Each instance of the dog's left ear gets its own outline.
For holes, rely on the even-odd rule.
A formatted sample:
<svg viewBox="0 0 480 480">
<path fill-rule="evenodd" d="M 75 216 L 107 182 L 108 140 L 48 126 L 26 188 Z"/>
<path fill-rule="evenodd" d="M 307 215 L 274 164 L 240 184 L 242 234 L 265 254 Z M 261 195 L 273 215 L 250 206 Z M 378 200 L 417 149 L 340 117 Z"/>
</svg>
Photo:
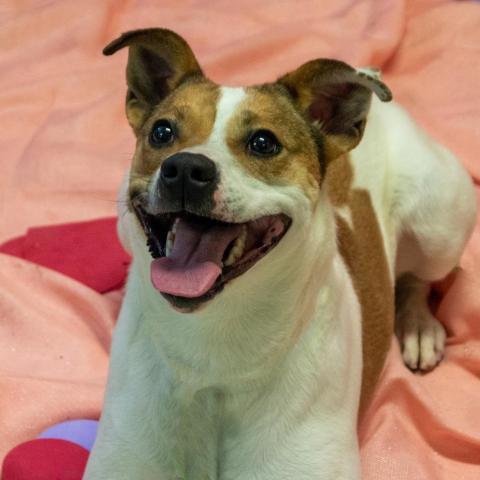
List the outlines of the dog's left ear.
<svg viewBox="0 0 480 480">
<path fill-rule="evenodd" d="M 184 39 L 172 31 L 166 29 L 152 28 L 126 32 L 106 46 L 102 52 L 106 55 L 111 55 L 125 47 L 129 47 L 127 70 L 127 81 L 128 87 L 126 103 L 126 111 L 129 122 L 133 129 L 137 130 L 142 125 L 151 109 L 160 102 L 180 84 L 183 80 L 194 75 L 202 75 L 202 71 L 190 47 Z"/>
<path fill-rule="evenodd" d="M 318 128 L 325 138 L 325 147 L 327 159 L 331 160 L 352 149 L 359 143 L 362 137 L 370 104 L 372 91 L 383 101 L 388 101 L 392 100 L 392 94 L 386 85 L 380 81 L 378 71 L 371 69 L 355 69 L 342 61 L 327 59 L 318 59 L 306 63 L 296 70 L 281 77 L 278 82 L 287 88 L 302 113 L 311 121 L 314 128 Z"/>
</svg>

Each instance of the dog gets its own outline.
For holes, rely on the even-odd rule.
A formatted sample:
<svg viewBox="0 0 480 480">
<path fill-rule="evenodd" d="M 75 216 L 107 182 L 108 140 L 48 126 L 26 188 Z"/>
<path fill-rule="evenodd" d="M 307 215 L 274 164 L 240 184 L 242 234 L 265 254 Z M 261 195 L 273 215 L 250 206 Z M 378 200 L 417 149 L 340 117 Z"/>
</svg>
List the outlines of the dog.
<svg viewBox="0 0 480 480">
<path fill-rule="evenodd" d="M 128 46 L 126 116 L 136 136 L 136 152 L 120 193 L 119 237 L 133 258 L 120 315 L 113 337 L 110 371 L 99 432 L 84 475 L 85 480 L 174 480 L 332 480 L 361 478 L 356 426 L 372 395 L 395 331 L 398 336 L 404 361 L 413 370 L 430 371 L 444 354 L 445 330 L 428 309 L 429 283 L 442 279 L 455 269 L 476 220 L 476 200 L 472 181 L 453 155 L 424 134 L 402 108 L 391 101 L 392 95 L 375 68 L 356 69 L 338 60 L 313 59 L 272 83 L 242 88 L 219 86 L 206 78 L 188 44 L 174 32 L 162 28 L 126 32 L 103 49 L 108 56 Z"/>
</svg>

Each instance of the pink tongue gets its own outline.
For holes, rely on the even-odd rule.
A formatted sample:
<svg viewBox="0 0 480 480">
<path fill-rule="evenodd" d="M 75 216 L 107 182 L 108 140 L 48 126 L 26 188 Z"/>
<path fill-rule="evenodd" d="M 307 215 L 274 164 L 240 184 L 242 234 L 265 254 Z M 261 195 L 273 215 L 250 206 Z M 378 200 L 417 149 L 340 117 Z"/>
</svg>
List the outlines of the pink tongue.
<svg viewBox="0 0 480 480">
<path fill-rule="evenodd" d="M 207 227 L 191 220 L 179 219 L 177 226 L 174 244 L 169 257 L 164 257 L 153 260 L 151 266 L 151 280 L 154 287 L 160 292 L 183 297 L 195 298 L 205 294 L 213 285 L 221 272 L 221 261 L 227 247 L 240 233 L 241 225 L 218 225 Z"/>
</svg>

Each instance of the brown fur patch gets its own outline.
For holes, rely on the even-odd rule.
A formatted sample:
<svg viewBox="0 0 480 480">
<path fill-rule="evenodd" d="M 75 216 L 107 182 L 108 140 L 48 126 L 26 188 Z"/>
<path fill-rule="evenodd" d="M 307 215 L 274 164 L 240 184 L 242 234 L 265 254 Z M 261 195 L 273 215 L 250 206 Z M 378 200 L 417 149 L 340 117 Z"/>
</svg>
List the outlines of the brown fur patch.
<svg viewBox="0 0 480 480">
<path fill-rule="evenodd" d="M 106 55 L 111 55 L 125 47 L 129 47 L 129 52 L 127 68 L 127 82 L 128 86 L 126 106 L 126 112 L 130 125 L 137 132 L 149 114 L 152 106 L 157 104 L 182 83 L 186 79 L 193 76 L 203 76 L 201 69 L 192 51 L 186 41 L 176 33 L 167 29 L 151 28 L 126 32 L 106 46 L 102 52 Z"/>
<path fill-rule="evenodd" d="M 351 191 L 351 186 L 353 179 L 353 170 L 351 167 L 349 155 L 345 154 L 330 163 L 327 172 L 325 184 L 329 195 L 330 200 L 334 206 L 341 206 L 349 203 Z"/>
<path fill-rule="evenodd" d="M 214 125 L 216 114 L 216 106 L 219 95 L 218 86 L 202 77 L 198 77 L 184 83 L 154 109 L 137 134 L 137 144 L 132 166 L 130 178 L 130 192 L 140 192 L 145 190 L 150 177 L 164 160 L 173 154 L 185 148 L 203 143 L 208 139 Z M 167 118 L 175 127 L 177 136 L 172 144 L 161 148 L 157 148 L 150 146 L 148 138 L 151 130 L 156 121 Z"/>
<path fill-rule="evenodd" d="M 239 114 L 232 117 L 227 126 L 227 144 L 243 168 L 251 175 L 267 183 L 275 185 L 295 185 L 301 187 L 313 203 L 318 196 L 318 191 L 321 180 L 321 171 L 322 153 L 309 125 L 296 109 L 284 88 L 278 85 L 265 85 L 258 87 L 250 87 L 246 89 L 247 97 L 241 105 Z M 275 156 L 264 158 L 256 156 L 248 151 L 246 147 L 250 135 L 255 131 L 260 129 L 265 129 L 273 132 L 282 145 L 281 151 Z"/>
<path fill-rule="evenodd" d="M 363 369 L 360 414 L 364 412 L 373 393 L 390 347 L 394 324 L 394 289 L 390 275 L 380 227 L 368 191 L 361 189 L 352 189 L 353 172 L 348 155 L 333 161 L 327 172 L 326 184 L 332 203 L 336 206 L 348 206 L 351 214 L 352 227 L 337 214 L 337 239 L 340 252 L 351 273 L 355 290 L 358 296 L 362 314 Z"/>
<path fill-rule="evenodd" d="M 378 86 L 376 82 L 369 81 L 369 77 L 360 75 L 349 65 L 341 61 L 330 59 L 317 59 L 304 64 L 295 70 L 281 77 L 278 81 L 285 86 L 295 99 L 301 111 L 326 135 L 325 142 L 328 158 L 333 159 L 355 147 L 362 138 L 372 90 L 377 91 Z"/>
<path fill-rule="evenodd" d="M 357 71 L 349 65 L 339 60 L 322 58 L 310 61 L 279 78 L 278 83 L 284 86 L 290 93 L 298 107 L 319 131 L 325 134 L 324 143 L 325 154 L 328 159 L 332 160 L 354 148 L 360 141 L 363 135 L 372 91 L 383 101 L 389 101 L 393 98 L 387 86 L 378 79 Z"/>
</svg>

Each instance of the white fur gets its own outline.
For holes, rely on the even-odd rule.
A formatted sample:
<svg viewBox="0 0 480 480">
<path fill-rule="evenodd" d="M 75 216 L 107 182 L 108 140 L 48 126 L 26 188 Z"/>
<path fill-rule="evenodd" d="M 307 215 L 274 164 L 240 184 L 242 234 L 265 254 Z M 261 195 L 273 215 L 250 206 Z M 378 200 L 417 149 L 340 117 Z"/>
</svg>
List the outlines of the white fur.
<svg viewBox="0 0 480 480">
<path fill-rule="evenodd" d="M 220 172 L 221 181 L 218 189 L 222 197 L 222 201 L 218 202 L 214 213 L 224 220 L 246 221 L 267 215 L 285 213 L 295 220 L 300 216 L 302 217 L 300 224 L 304 224 L 311 213 L 310 201 L 306 197 L 300 188 L 293 186 L 272 186 L 265 183 L 248 174 L 240 165 L 226 144 L 225 133 L 228 123 L 237 109 L 241 109 L 241 104 L 247 97 L 243 88 L 221 87 L 221 94 L 217 107 L 217 113 L 215 123 L 210 136 L 204 144 L 186 150 L 190 152 L 202 153 L 215 161 Z"/>
<path fill-rule="evenodd" d="M 314 208 L 300 188 L 269 186 L 247 175 L 225 144 L 225 125 L 247 96 L 243 89 L 223 89 L 217 108 L 216 122 L 208 142 L 188 150 L 208 154 L 221 169 L 222 215 L 234 214 L 237 221 L 282 211 L 293 218 L 292 227 L 275 249 L 205 306 L 191 315 L 175 312 L 150 284 L 150 261 L 143 234 L 130 213 L 120 213 L 122 237 L 134 254 L 125 297 L 114 336 L 109 379 L 99 433 L 84 479 L 93 480 L 112 479 L 265 480 L 352 480 L 361 478 L 356 431 L 362 362 L 360 309 L 353 285 L 335 242 L 334 212 L 324 192 Z M 369 189 L 383 234 L 392 278 L 407 270 L 426 280 L 439 279 L 455 266 L 474 222 L 474 194 L 469 178 L 453 157 L 421 132 L 398 105 L 382 105 L 374 100 L 364 139 L 353 153 L 356 187 Z"/>
<path fill-rule="evenodd" d="M 369 190 L 385 241 L 385 245 L 392 276 L 397 279 L 406 273 L 414 275 L 420 282 L 397 316 L 397 331 L 401 345 L 404 362 L 411 368 L 427 371 L 434 367 L 443 356 L 446 336 L 445 329 L 430 312 L 427 303 L 429 282 L 440 280 L 450 273 L 458 264 L 463 249 L 473 229 L 476 218 L 476 197 L 471 179 L 452 153 L 435 142 L 419 129 L 406 112 L 395 103 L 383 104 L 374 97 L 365 135 L 361 143 L 352 153 L 352 164 L 354 168 L 354 188 L 363 188 Z"/>
</svg>

